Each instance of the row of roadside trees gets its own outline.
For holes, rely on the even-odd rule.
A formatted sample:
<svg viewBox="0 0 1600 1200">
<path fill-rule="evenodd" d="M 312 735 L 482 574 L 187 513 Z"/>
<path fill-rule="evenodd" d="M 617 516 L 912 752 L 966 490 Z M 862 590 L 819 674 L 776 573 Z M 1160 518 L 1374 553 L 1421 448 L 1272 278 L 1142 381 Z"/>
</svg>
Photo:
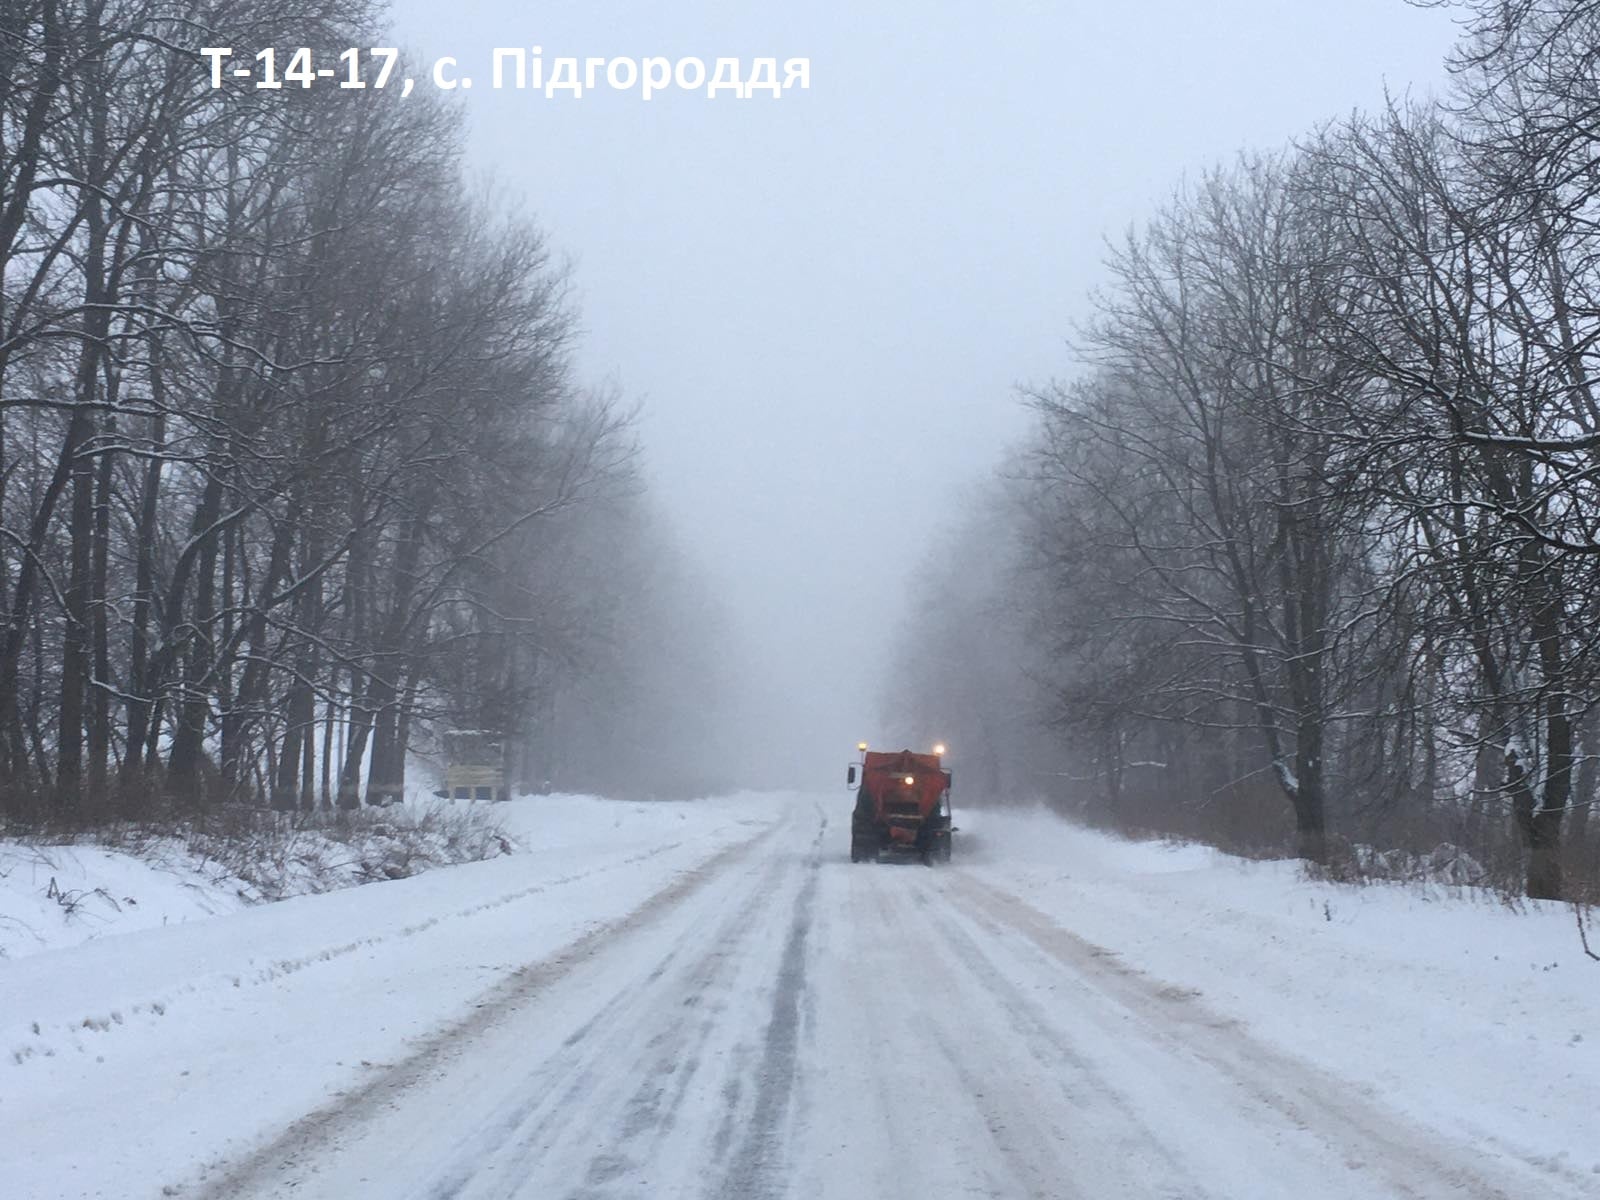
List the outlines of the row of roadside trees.
<svg viewBox="0 0 1600 1200">
<path fill-rule="evenodd" d="M 565 272 L 537 227 L 464 176 L 459 115 L 431 95 L 331 87 L 258 89 L 248 80 L 215 88 L 200 46 L 309 46 L 331 63 L 343 47 L 383 45 L 377 8 L 344 0 L 3 0 L 0 4 L 0 811 L 23 820 L 81 820 L 232 800 L 286 809 L 390 799 L 405 790 L 408 754 L 450 726 L 501 731 L 536 750 L 516 756 L 528 782 L 549 780 L 554 751 L 534 734 L 541 715 L 598 676 L 626 696 L 651 650 L 616 634 L 619 621 L 668 626 L 692 605 L 687 588 L 652 587 L 672 555 L 636 487 L 631 415 L 615 395 L 581 387 L 570 364 L 574 330 Z M 598 737 L 585 758 L 560 763 L 569 787 L 610 757 Z"/>
<path fill-rule="evenodd" d="M 1030 770 L 1119 822 L 1270 849 L 1290 830 L 1292 853 L 1321 864 L 1396 850 L 1447 856 L 1462 875 L 1517 869 L 1531 897 L 1592 893 L 1600 873 L 1589 814 L 1600 793 L 1600 41 L 1600 5 L 1591 0 L 1472 0 L 1447 102 L 1401 103 L 1311 132 L 1287 152 L 1248 156 L 1182 187 L 1152 219 L 1111 248 L 1108 279 L 1075 343 L 1082 369 L 1073 379 L 1029 391 L 1037 432 L 1009 466 L 1001 538 L 1012 550 L 982 599 L 1012 638 L 1007 704 L 1024 694 L 1038 730 Z M 974 692 L 969 710 L 994 704 Z"/>
</svg>

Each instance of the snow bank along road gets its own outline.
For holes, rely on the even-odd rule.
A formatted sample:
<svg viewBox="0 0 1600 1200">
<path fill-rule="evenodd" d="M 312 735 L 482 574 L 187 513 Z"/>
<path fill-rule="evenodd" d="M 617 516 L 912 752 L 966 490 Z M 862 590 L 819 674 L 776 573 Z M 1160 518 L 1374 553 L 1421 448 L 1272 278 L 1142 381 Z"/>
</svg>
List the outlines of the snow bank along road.
<svg viewBox="0 0 1600 1200">
<path fill-rule="evenodd" d="M 534 854 L 114 939 L 0 966 L 0 1002 L 8 1036 L 19 1000 L 59 1014 L 128 987 L 102 972 L 156 962 L 139 995 L 170 994 L 163 1011 L 119 1009 L 103 1030 L 15 1037 L 35 1049 L 0 1066 L 0 1188 L 7 1196 L 366 1197 L 727 1197 L 916 1197 L 1271 1198 L 1600 1196 L 1600 1151 L 1591 1135 L 1600 1085 L 1592 1043 L 1500 1019 L 1513 995 L 1593 1030 L 1595 978 L 1465 949 L 1481 937 L 1552 937 L 1559 913 L 1513 916 L 1483 905 L 1351 892 L 1298 882 L 1288 869 L 1116 843 L 1044 818 L 980 817 L 952 867 L 848 864 L 847 807 L 837 796 L 748 798 L 697 809 L 680 841 L 645 858 L 571 846 L 565 873 Z M 206 972 L 253 943 L 255 969 L 234 980 Z M 1127 948 L 1162 945 L 1148 971 Z M 263 966 L 292 942 L 303 952 Z M 618 826 L 596 819 L 595 843 Z"/>
</svg>

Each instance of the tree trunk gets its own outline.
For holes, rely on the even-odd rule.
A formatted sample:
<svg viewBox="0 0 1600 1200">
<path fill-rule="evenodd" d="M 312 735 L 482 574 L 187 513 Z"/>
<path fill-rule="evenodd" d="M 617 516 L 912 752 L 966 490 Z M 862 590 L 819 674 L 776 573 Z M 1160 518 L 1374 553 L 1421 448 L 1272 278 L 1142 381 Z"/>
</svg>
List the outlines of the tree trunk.
<svg viewBox="0 0 1600 1200">
<path fill-rule="evenodd" d="M 373 710 L 367 702 L 357 701 L 351 706 L 349 739 L 340 773 L 336 805 L 341 810 L 347 811 L 359 808 L 361 803 L 360 786 L 363 762 L 373 721 Z"/>
<path fill-rule="evenodd" d="M 270 679 L 267 615 L 270 601 L 288 575 L 296 530 L 300 516 L 298 505 L 291 503 L 284 517 L 277 522 L 264 576 L 257 589 L 241 631 L 247 650 L 246 665 L 224 721 L 222 764 L 225 776 L 231 780 L 242 778 L 243 756 L 258 715 L 267 705 Z M 293 790 L 295 774 L 298 770 L 298 737 L 297 733 L 289 778 L 282 781 L 281 770 L 273 777 Z"/>
<path fill-rule="evenodd" d="M 1560 574 L 1540 577 L 1547 594 L 1535 615 L 1534 632 L 1539 642 L 1540 660 L 1548 691 L 1544 699 L 1545 772 L 1541 800 L 1529 823 L 1527 895 L 1535 899 L 1561 900 L 1565 898 L 1561 840 L 1562 824 L 1572 793 L 1574 730 L 1566 690 L 1567 650 L 1562 628 L 1565 601 Z"/>
<path fill-rule="evenodd" d="M 149 673 L 149 629 L 154 592 L 154 559 L 163 464 L 160 456 L 165 444 L 165 417 L 158 412 L 151 424 L 152 456 L 146 464 L 138 519 L 135 575 L 126 706 L 127 736 L 121 773 L 125 781 L 131 780 L 144 771 L 145 739 L 150 726 L 154 703 L 153 682 Z M 164 389 L 162 373 L 158 365 L 152 368 L 152 393 L 158 406 L 164 404 Z M 159 351 L 152 346 L 152 363 L 157 362 Z"/>
<path fill-rule="evenodd" d="M 217 530 L 207 530 L 198 558 L 195 596 L 184 682 L 179 696 L 174 698 L 174 727 L 168 770 L 172 786 L 188 800 L 203 798 L 201 775 L 203 743 L 210 715 L 210 704 L 206 690 L 212 659 L 210 640 L 213 635 L 215 577 L 218 555 Z"/>
<path fill-rule="evenodd" d="M 320 797 L 320 807 L 324 809 L 331 808 L 333 804 L 331 767 L 334 757 L 334 738 L 336 719 L 336 707 L 331 697 L 324 704 Z"/>
<path fill-rule="evenodd" d="M 114 458 L 110 452 L 100 454 L 96 473 L 91 572 L 91 629 L 93 664 L 93 677 L 88 696 L 88 719 L 89 795 L 92 807 L 100 804 L 105 800 L 109 770 L 110 744 L 111 672 L 108 610 L 111 496 L 114 483 Z M 115 432 L 114 419 L 108 418 L 106 426 L 108 435 Z"/>
<path fill-rule="evenodd" d="M 1325 733 L 1319 712 L 1302 713 L 1297 732 L 1296 751 L 1296 785 L 1293 803 L 1296 825 L 1297 856 L 1308 862 L 1325 864 L 1328 860 L 1323 752 Z"/>
<path fill-rule="evenodd" d="M 1594 805 L 1600 798 L 1600 706 L 1590 710 L 1582 722 L 1579 748 L 1581 757 L 1575 780 L 1575 788 L 1572 804 L 1572 821 L 1567 833 L 1567 842 L 1575 848 L 1586 847 Z"/>
<path fill-rule="evenodd" d="M 396 748 L 398 744 L 398 699 L 394 685 L 386 682 L 381 685 L 379 694 L 383 701 L 374 724 L 371 759 L 364 801 L 369 805 L 380 806 L 403 799 L 403 783 L 396 785 Z"/>
<path fill-rule="evenodd" d="M 94 426 L 88 415 L 87 400 L 81 397 L 68 426 L 67 453 L 71 459 L 72 500 L 69 521 L 69 575 L 65 598 L 65 615 L 57 728 L 56 794 L 59 807 L 74 812 L 81 801 L 85 690 L 90 668 L 89 635 L 94 494 L 94 464 L 89 452 Z"/>
<path fill-rule="evenodd" d="M 316 807 L 315 777 L 316 767 L 315 744 L 316 727 L 315 704 L 315 693 L 307 686 L 306 722 L 302 736 L 302 765 L 300 799 L 300 807 L 308 812 Z"/>
<path fill-rule="evenodd" d="M 287 726 L 278 760 L 271 804 L 276 811 L 293 811 L 301 806 L 302 797 L 298 789 L 303 786 L 309 796 L 311 751 L 315 727 L 315 697 L 308 683 L 297 680 L 290 694 L 287 716 Z M 304 771 L 305 783 L 300 783 Z"/>
</svg>

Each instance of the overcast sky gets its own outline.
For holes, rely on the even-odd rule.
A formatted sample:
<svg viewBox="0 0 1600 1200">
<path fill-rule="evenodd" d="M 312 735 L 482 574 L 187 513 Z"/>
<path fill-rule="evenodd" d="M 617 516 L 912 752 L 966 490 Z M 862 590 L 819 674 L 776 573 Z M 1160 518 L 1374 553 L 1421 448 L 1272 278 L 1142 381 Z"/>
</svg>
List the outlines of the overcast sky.
<svg viewBox="0 0 1600 1200">
<path fill-rule="evenodd" d="M 651 490 L 733 614 L 733 645 L 757 702 L 729 718 L 740 741 L 756 748 L 770 786 L 830 779 L 879 711 L 876 667 L 909 597 L 894 584 L 938 548 L 965 491 L 1026 428 L 1013 386 L 1071 372 L 1063 341 L 1100 276 L 1103 245 L 1191 172 L 1246 147 L 1275 147 L 1321 120 L 1380 103 L 1384 90 L 1437 91 L 1453 29 L 1448 16 L 1393 0 L 1125 0 L 1107 3 L 796 3 L 402 0 L 393 8 L 398 43 L 426 55 L 455 54 L 468 74 L 497 46 L 541 46 L 547 65 L 559 56 L 810 57 L 811 88 L 778 101 L 595 92 L 577 100 L 479 87 L 456 95 L 469 114 L 472 162 L 526 202 L 562 253 L 572 256 L 585 333 L 580 362 L 587 377 L 612 378 L 644 405 L 643 431 Z"/>
</svg>

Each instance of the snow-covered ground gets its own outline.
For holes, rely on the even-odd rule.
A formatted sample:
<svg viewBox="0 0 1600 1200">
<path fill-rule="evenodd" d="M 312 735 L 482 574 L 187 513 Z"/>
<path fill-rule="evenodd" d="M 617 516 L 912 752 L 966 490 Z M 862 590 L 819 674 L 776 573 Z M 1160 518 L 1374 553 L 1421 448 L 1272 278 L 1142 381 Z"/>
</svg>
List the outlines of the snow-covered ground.
<svg viewBox="0 0 1600 1200">
<path fill-rule="evenodd" d="M 176 924 L 236 911 L 248 904 L 238 889 L 242 881 L 218 877 L 185 854 L 153 859 L 86 843 L 54 846 L 0 840 L 0 971 L 4 961 L 149 927 Z"/>
<path fill-rule="evenodd" d="M 0 963 L 0 1193 L 6 1196 L 587 1197 L 1051 1197 L 1341 1200 L 1346 1197 L 1600 1197 L 1599 1093 L 1600 966 L 1582 957 L 1571 912 L 1552 906 L 1515 914 L 1487 899 L 1308 883 L 1288 864 L 1245 863 L 1204 849 L 1123 842 L 1037 813 L 961 813 L 956 862 L 947 868 L 848 863 L 848 799 L 839 795 L 748 795 L 676 806 L 543 797 L 503 806 L 524 854 L 222 914 L 176 909 L 172 922 Z"/>
<path fill-rule="evenodd" d="M 780 800 L 745 796 L 695 803 L 626 804 L 581 797 L 531 797 L 495 807 L 526 852 L 402 879 L 251 907 L 221 890 L 123 856 L 80 849 L 59 856 L 59 874 L 75 891 L 102 885 L 122 906 L 110 914 L 131 930 L 77 944 L 0 962 L 0 1194 L 11 1198 L 154 1195 L 201 1163 L 247 1149 L 253 1137 L 290 1121 L 407 1053 L 410 1043 L 458 1017 L 488 989 L 627 913 L 717 853 L 757 834 L 776 818 Z M 40 880 L 19 867 L 8 876 L 7 904 Z M 44 910 L 26 917 L 36 929 L 56 915 Z"/>
<path fill-rule="evenodd" d="M 221 837 L 126 834 L 116 849 L 83 839 L 71 844 L 0 840 L 0 961 L 67 947 L 110 935 L 201 919 L 292 896 L 329 891 L 385 878 L 385 871 L 411 876 L 433 866 L 528 851 L 549 854 L 592 843 L 607 825 L 619 831 L 614 845 L 638 847 L 678 836 L 693 810 L 672 802 L 629 808 L 593 796 L 561 794 L 522 797 L 511 803 L 457 804 L 437 800 L 419 788 L 401 808 L 361 811 L 354 829 L 341 833 L 317 825 L 256 836 L 250 849 L 233 848 Z M 254 856 L 246 879 L 232 869 Z"/>
<path fill-rule="evenodd" d="M 1048 813 L 967 813 L 962 818 L 967 863 L 974 875 L 1017 894 L 1130 970 L 1190 992 L 1209 1010 L 1245 1024 L 1252 1034 L 1380 1097 L 1384 1103 L 1461 1141 L 1574 1174 L 1600 1197 L 1600 967 L 1584 954 L 1571 907 L 1532 901 L 1516 913 L 1488 892 L 1409 885 L 1346 886 L 1308 881 L 1292 862 L 1251 862 L 1200 846 L 1131 842 L 1061 822 Z"/>
</svg>

